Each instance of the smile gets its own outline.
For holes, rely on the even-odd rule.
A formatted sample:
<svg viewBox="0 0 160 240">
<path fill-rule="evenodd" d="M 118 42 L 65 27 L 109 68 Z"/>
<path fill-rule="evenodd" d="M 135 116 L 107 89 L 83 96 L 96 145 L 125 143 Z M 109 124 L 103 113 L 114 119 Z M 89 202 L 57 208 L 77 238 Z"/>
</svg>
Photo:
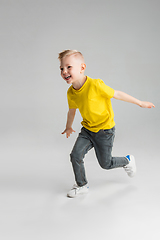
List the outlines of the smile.
<svg viewBox="0 0 160 240">
<path fill-rule="evenodd" d="M 71 74 L 70 76 L 65 77 L 66 80 L 69 80 L 71 78 Z"/>
</svg>

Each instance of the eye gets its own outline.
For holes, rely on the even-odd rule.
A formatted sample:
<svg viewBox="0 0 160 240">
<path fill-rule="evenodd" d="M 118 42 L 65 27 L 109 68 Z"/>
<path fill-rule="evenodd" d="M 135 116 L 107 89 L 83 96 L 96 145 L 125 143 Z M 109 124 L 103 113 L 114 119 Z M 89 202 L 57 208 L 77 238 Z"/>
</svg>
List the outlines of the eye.
<svg viewBox="0 0 160 240">
<path fill-rule="evenodd" d="M 63 68 L 60 68 L 61 71 L 63 71 Z"/>
<path fill-rule="evenodd" d="M 70 66 L 68 66 L 68 69 L 72 67 Z"/>
</svg>

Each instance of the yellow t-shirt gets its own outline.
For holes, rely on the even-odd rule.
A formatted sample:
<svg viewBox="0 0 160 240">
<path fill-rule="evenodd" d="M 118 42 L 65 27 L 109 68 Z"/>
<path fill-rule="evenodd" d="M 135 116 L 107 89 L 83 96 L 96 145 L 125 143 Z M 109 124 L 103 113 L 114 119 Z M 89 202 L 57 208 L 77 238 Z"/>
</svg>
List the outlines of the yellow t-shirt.
<svg viewBox="0 0 160 240">
<path fill-rule="evenodd" d="M 114 117 L 114 113 L 112 108 L 111 99 L 114 95 L 114 89 L 113 89 L 108 86 L 100 79 L 93 79 L 89 77 L 87 77 L 87 79 L 83 86 L 78 90 L 75 90 L 71 85 L 67 92 L 68 104 L 70 109 L 74 108 L 76 109 L 78 108 L 80 112 L 83 119 L 81 123 L 84 127 L 93 132 L 97 132 L 102 129 L 110 129 L 115 126 Z"/>
</svg>

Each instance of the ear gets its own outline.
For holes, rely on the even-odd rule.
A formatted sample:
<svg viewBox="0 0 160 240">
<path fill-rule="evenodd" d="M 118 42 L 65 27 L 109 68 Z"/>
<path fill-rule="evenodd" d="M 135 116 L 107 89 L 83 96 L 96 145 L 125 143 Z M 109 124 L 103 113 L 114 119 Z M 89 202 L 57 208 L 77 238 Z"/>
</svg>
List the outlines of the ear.
<svg viewBox="0 0 160 240">
<path fill-rule="evenodd" d="M 82 63 L 81 66 L 81 72 L 84 72 L 86 68 L 86 64 L 84 63 Z"/>
</svg>

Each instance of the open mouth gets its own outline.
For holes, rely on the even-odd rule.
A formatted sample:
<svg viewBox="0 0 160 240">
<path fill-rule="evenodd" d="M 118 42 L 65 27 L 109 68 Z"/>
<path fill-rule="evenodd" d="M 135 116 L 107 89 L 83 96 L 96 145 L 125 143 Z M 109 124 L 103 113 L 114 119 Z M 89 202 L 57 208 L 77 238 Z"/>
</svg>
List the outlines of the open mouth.
<svg viewBox="0 0 160 240">
<path fill-rule="evenodd" d="M 72 77 L 71 76 L 71 75 L 68 76 L 64 78 L 67 80 L 68 80 Z"/>
</svg>

